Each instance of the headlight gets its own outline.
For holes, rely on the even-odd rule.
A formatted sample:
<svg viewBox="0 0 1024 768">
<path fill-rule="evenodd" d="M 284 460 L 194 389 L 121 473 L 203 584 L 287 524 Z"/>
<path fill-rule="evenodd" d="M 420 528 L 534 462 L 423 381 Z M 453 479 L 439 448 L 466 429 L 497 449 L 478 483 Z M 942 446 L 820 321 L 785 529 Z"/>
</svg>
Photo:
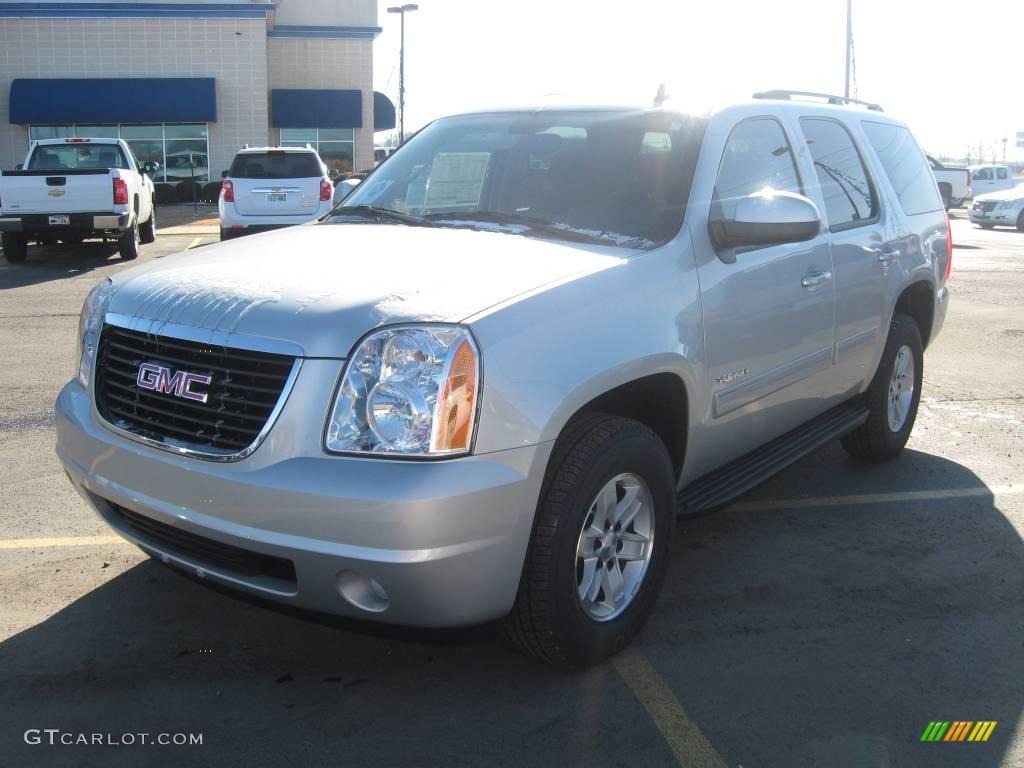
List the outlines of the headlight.
<svg viewBox="0 0 1024 768">
<path fill-rule="evenodd" d="M 371 334 L 358 345 L 346 363 L 343 377 L 334 401 L 325 433 L 325 448 L 330 452 L 414 456 L 447 456 L 469 452 L 475 426 L 479 380 L 479 357 L 474 341 L 467 330 L 456 326 L 420 325 L 387 329 Z"/>
<path fill-rule="evenodd" d="M 1010 209 L 1017 205 L 1018 201 L 1014 200 L 1011 200 L 1002 202 L 997 207 L 1002 210 L 1005 209 Z"/>
<path fill-rule="evenodd" d="M 80 316 L 75 359 L 78 381 L 85 389 L 89 386 L 105 310 L 114 288 L 110 278 L 106 278 L 92 289 L 85 300 Z"/>
</svg>

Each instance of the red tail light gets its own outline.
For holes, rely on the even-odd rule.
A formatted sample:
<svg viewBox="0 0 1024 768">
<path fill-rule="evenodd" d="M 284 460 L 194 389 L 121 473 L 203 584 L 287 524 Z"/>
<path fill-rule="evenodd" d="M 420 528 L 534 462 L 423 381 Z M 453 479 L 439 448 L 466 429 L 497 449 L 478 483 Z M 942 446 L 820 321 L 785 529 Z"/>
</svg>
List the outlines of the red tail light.
<svg viewBox="0 0 1024 768">
<path fill-rule="evenodd" d="M 229 179 L 225 179 L 222 183 L 222 193 L 224 202 L 234 202 L 233 182 Z"/>
<path fill-rule="evenodd" d="M 322 179 L 320 183 L 320 201 L 331 201 L 333 194 L 333 184 L 327 179 Z"/>
<path fill-rule="evenodd" d="M 128 205 L 128 192 L 127 185 L 124 179 L 118 178 L 113 179 L 113 201 L 115 205 Z"/>
<path fill-rule="evenodd" d="M 947 213 L 946 230 L 947 228 L 947 258 L 945 268 L 944 282 L 949 279 L 952 264 L 953 252 L 953 242 L 951 232 L 950 220 Z"/>
</svg>

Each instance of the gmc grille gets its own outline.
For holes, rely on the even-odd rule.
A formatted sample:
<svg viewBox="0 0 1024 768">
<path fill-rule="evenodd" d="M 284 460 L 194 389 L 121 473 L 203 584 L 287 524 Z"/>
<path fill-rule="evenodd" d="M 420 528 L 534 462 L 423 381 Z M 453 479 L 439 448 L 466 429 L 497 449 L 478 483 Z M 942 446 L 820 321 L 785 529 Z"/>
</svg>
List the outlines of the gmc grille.
<svg viewBox="0 0 1024 768">
<path fill-rule="evenodd" d="M 103 326 L 97 357 L 95 392 L 97 410 L 102 418 L 118 428 L 171 447 L 188 449 L 217 456 L 228 456 L 242 452 L 256 442 L 281 396 L 296 360 L 289 356 L 216 346 L 129 330 L 108 324 Z M 175 372 L 184 371 L 210 377 L 210 383 L 195 386 L 208 397 L 205 403 L 143 388 L 136 383 L 142 363 L 161 366 Z"/>
<path fill-rule="evenodd" d="M 984 212 L 990 212 L 995 209 L 998 204 L 998 201 L 980 201 L 975 204 Z"/>
</svg>

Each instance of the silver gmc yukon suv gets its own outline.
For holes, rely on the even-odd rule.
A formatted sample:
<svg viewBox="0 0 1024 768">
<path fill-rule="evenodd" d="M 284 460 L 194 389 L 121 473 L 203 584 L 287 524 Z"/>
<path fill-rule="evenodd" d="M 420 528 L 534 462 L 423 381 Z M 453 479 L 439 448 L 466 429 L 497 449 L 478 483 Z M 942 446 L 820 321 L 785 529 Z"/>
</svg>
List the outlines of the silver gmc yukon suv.
<svg viewBox="0 0 1024 768">
<path fill-rule="evenodd" d="M 462 115 L 436 120 L 378 167 L 347 199 L 317 222 L 206 248 L 123 271 L 93 288 L 81 313 L 77 372 L 57 400 L 58 455 L 75 487 L 113 529 L 155 557 L 203 579 L 301 608 L 403 625 L 441 627 L 503 620 L 506 637 L 530 654 L 564 666 L 592 664 L 626 645 L 652 610 L 664 577 L 676 518 L 721 506 L 833 438 L 859 461 L 883 461 L 899 454 L 913 426 L 921 392 L 924 350 L 943 325 L 952 250 L 947 217 L 928 163 L 906 127 L 874 107 L 772 92 L 703 115 L 630 108 L 527 109 Z"/>
</svg>

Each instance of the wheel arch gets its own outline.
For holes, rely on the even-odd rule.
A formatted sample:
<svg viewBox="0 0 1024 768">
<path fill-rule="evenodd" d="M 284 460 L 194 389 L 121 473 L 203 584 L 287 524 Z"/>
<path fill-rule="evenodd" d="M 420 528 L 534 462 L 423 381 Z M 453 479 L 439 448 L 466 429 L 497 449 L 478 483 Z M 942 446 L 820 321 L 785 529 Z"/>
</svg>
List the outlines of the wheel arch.
<svg viewBox="0 0 1024 768">
<path fill-rule="evenodd" d="M 690 400 L 691 390 L 681 372 L 660 370 L 605 386 L 598 391 L 590 391 L 575 407 L 566 409 L 557 416 L 557 435 L 562 435 L 568 425 L 579 415 L 589 412 L 603 413 L 633 419 L 650 428 L 664 443 L 672 461 L 674 475 L 678 480 L 686 457 L 691 409 Z"/>
<path fill-rule="evenodd" d="M 915 322 L 921 335 L 923 348 L 927 348 L 930 339 L 934 321 L 935 309 L 935 291 L 933 285 L 926 280 L 920 280 L 905 287 L 897 299 L 894 309 L 894 314 L 903 314 L 912 318 Z"/>
</svg>

